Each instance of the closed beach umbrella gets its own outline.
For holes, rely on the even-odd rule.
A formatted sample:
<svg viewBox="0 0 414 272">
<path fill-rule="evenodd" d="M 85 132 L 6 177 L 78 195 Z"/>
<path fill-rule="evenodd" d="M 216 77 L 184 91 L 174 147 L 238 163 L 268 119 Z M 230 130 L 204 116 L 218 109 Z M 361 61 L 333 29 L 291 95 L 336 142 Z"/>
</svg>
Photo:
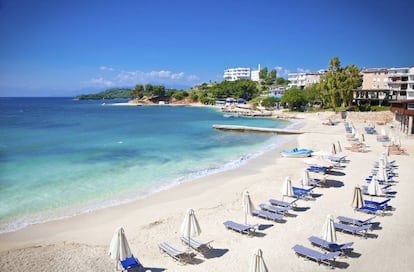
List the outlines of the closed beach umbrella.
<svg viewBox="0 0 414 272">
<path fill-rule="evenodd" d="M 255 249 L 253 254 L 251 260 L 248 272 L 268 272 L 268 270 L 264 261 L 262 254 L 262 250 L 260 249 Z"/>
<path fill-rule="evenodd" d="M 388 182 L 388 175 L 386 167 L 384 167 L 384 161 L 382 160 L 380 160 L 380 163 L 377 174 L 377 178 L 379 181 Z"/>
<path fill-rule="evenodd" d="M 336 152 L 337 154 L 335 145 L 333 142 L 331 152 L 332 154 L 336 154 Z"/>
<path fill-rule="evenodd" d="M 287 196 L 292 197 L 294 195 L 292 186 L 290 177 L 288 175 L 285 179 L 284 183 L 283 183 L 281 192 L 282 194 L 282 200 L 284 196 Z"/>
<path fill-rule="evenodd" d="M 368 194 L 374 196 L 378 196 L 382 194 L 381 188 L 377 179 L 376 175 L 373 175 L 372 179 L 369 185 L 368 186 Z"/>
<path fill-rule="evenodd" d="M 247 226 L 247 217 L 250 213 L 251 216 L 253 209 L 254 211 L 254 207 L 250 197 L 250 195 L 248 191 L 245 191 L 243 194 L 243 209 L 245 217 L 245 223 Z"/>
<path fill-rule="evenodd" d="M 359 142 L 360 138 L 360 134 L 357 130 L 354 137 L 354 138 L 358 140 Z"/>
<path fill-rule="evenodd" d="M 381 157 L 380 156 L 379 166 L 382 163 L 383 166 L 386 167 L 388 166 L 388 158 L 387 153 L 383 153 Z M 387 146 L 388 150 L 389 152 L 389 146 Z"/>
<path fill-rule="evenodd" d="M 341 152 L 342 152 L 342 148 L 341 147 L 340 141 L 338 141 L 337 144 L 338 144 L 338 148 L 337 149 L 338 153 Z"/>
<path fill-rule="evenodd" d="M 323 226 L 323 229 L 322 238 L 327 241 L 333 243 L 337 241 L 336 232 L 335 228 L 334 223 L 333 217 L 330 215 L 328 215 L 325 222 Z"/>
<path fill-rule="evenodd" d="M 351 204 L 354 209 L 356 209 L 360 208 L 364 205 L 364 201 L 362 196 L 361 189 L 359 187 L 355 187 L 354 190 L 352 204 Z"/>
<path fill-rule="evenodd" d="M 305 186 L 310 186 L 310 181 L 309 172 L 305 169 L 303 173 L 302 180 L 302 185 Z"/>
<path fill-rule="evenodd" d="M 188 209 L 186 213 L 183 221 L 181 227 L 181 235 L 184 237 L 188 238 L 189 242 L 189 248 L 190 246 L 190 241 L 192 236 L 197 236 L 201 233 L 201 229 L 199 225 L 198 221 L 195 215 L 195 213 L 193 209 Z"/>
<path fill-rule="evenodd" d="M 114 234 L 110 243 L 109 252 L 109 254 L 110 258 L 116 261 L 116 270 L 118 267 L 119 262 L 124 260 L 127 258 L 131 257 L 132 255 L 126 236 L 123 228 L 121 227 L 120 227 L 115 230 Z"/>
</svg>

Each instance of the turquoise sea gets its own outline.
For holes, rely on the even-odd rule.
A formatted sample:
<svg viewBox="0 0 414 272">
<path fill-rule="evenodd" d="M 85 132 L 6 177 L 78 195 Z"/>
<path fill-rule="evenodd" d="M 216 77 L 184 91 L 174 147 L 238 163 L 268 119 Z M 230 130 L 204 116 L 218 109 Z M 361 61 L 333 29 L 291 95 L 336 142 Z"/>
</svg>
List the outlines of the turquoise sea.
<svg viewBox="0 0 414 272">
<path fill-rule="evenodd" d="M 226 118 L 218 109 L 203 107 L 171 106 L 122 106 L 102 105 L 102 101 L 75 101 L 70 98 L 0 98 L 0 233 L 17 230 L 30 224 L 54 220 L 139 199 L 153 193 L 196 178 L 233 168 L 242 166 L 244 162 L 268 150 L 281 145 L 287 138 L 266 134 L 254 134 L 218 131 L 211 128 L 213 124 L 230 124 L 282 128 L 292 124 L 288 122 L 263 118 Z"/>
</svg>

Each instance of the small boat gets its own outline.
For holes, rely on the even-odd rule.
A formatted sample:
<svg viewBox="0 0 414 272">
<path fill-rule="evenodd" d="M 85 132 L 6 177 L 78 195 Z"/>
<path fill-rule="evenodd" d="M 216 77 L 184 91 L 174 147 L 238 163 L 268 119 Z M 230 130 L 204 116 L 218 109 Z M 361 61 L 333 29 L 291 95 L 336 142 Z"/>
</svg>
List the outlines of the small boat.
<svg viewBox="0 0 414 272">
<path fill-rule="evenodd" d="M 298 158 L 302 158 L 311 156 L 311 154 L 313 151 L 314 150 L 306 149 L 301 149 L 295 148 L 291 150 L 285 150 L 281 151 L 281 155 L 285 157 Z"/>
</svg>

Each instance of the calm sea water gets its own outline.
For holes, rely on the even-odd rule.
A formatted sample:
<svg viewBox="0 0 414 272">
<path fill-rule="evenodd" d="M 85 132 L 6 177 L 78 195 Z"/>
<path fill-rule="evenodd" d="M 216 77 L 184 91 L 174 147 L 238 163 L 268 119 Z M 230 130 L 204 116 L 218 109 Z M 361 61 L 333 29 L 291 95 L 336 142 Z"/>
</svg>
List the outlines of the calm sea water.
<svg viewBox="0 0 414 272">
<path fill-rule="evenodd" d="M 248 134 L 218 131 L 211 128 L 213 124 L 229 124 L 284 128 L 291 123 L 284 121 L 261 118 L 225 118 L 223 113 L 211 108 L 159 106 L 101 106 L 102 101 L 74 101 L 70 98 L 0 98 L 0 232 L 13 231 L 31 224 L 62 218 L 105 207 L 116 205 L 141 198 L 153 193 L 196 178 L 242 165 L 247 160 L 281 144 L 281 137 L 265 134 Z"/>
</svg>

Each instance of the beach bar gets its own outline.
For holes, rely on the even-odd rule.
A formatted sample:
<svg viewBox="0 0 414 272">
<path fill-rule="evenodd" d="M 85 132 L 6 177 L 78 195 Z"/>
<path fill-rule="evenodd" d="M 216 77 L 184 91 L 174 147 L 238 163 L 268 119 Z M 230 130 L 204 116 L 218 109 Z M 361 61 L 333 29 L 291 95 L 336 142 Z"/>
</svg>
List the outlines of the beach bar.
<svg viewBox="0 0 414 272">
<path fill-rule="evenodd" d="M 394 120 L 400 123 L 400 130 L 405 133 L 410 135 L 414 134 L 414 99 L 410 100 L 396 101 L 391 103 L 391 110 L 394 114 Z"/>
</svg>

